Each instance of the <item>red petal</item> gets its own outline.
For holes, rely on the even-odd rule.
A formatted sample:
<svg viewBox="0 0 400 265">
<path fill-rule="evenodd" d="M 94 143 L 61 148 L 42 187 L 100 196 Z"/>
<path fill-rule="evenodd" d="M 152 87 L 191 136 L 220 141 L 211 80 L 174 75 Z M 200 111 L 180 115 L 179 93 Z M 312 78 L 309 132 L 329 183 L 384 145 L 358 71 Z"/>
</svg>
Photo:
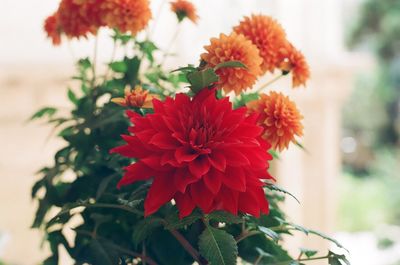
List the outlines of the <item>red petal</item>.
<svg viewBox="0 0 400 265">
<path fill-rule="evenodd" d="M 237 192 L 224 187 L 222 187 L 218 197 L 218 200 L 217 209 L 221 210 L 225 210 L 235 215 L 237 215 L 238 211 L 238 199 L 239 193 Z"/>
<path fill-rule="evenodd" d="M 179 217 L 182 218 L 183 218 L 191 214 L 195 207 L 195 205 L 188 193 L 184 194 L 183 194 L 179 192 L 177 193 L 176 193 L 174 198 L 179 211 Z"/>
<path fill-rule="evenodd" d="M 179 142 L 174 139 L 170 134 L 162 133 L 157 133 L 150 139 L 149 144 L 152 144 L 160 148 L 165 149 L 175 149 L 180 146 Z"/>
<path fill-rule="evenodd" d="M 202 180 L 190 185 L 190 193 L 193 200 L 195 204 L 201 208 L 204 213 L 208 213 L 209 212 L 213 202 L 214 196 L 205 186 Z"/>
<path fill-rule="evenodd" d="M 173 178 L 175 187 L 180 191 L 180 192 L 185 193 L 187 186 L 192 183 L 198 180 L 197 178 L 193 177 L 193 175 L 188 172 L 187 168 L 178 168 L 175 172 Z"/>
<path fill-rule="evenodd" d="M 247 191 L 239 194 L 238 207 L 239 211 L 244 213 L 248 213 L 256 217 L 260 217 L 260 207 L 258 199 L 256 195 L 255 195 L 251 189 Z"/>
<path fill-rule="evenodd" d="M 160 207 L 170 201 L 173 197 L 176 191 L 173 184 L 171 186 L 171 177 L 167 176 L 160 176 L 155 178 L 150 188 L 146 198 L 144 206 L 145 210 L 145 217 L 150 215 L 157 211 Z"/>
<path fill-rule="evenodd" d="M 224 152 L 227 162 L 228 165 L 236 167 L 245 166 L 251 165 L 250 164 L 250 162 L 248 158 L 241 152 L 231 148 Z"/>
<path fill-rule="evenodd" d="M 197 157 L 196 159 L 189 163 L 189 169 L 192 174 L 196 177 L 199 178 L 207 173 L 210 169 L 210 163 L 208 157 L 204 155 Z"/>
<path fill-rule="evenodd" d="M 190 162 L 194 160 L 198 157 L 198 154 L 193 152 L 194 151 L 190 148 L 186 147 L 181 147 L 177 149 L 176 148 L 175 156 L 176 160 L 180 163 L 185 162 Z"/>
<path fill-rule="evenodd" d="M 147 180 L 154 176 L 154 171 L 139 161 L 139 162 L 132 164 L 124 169 L 126 170 L 126 171 L 122 179 L 121 179 L 117 185 L 118 189 L 122 186 L 128 185 L 141 180 Z"/>
<path fill-rule="evenodd" d="M 246 176 L 243 170 L 239 167 L 228 167 L 225 173 L 221 174 L 222 178 L 222 182 L 228 187 L 235 190 L 243 192 L 246 190 Z"/>
<path fill-rule="evenodd" d="M 203 176 L 203 180 L 206 186 L 213 194 L 217 194 L 219 191 L 221 187 L 222 181 L 222 175 L 221 177 L 222 172 L 220 172 L 214 169 L 212 169 L 207 174 Z"/>
<path fill-rule="evenodd" d="M 212 151 L 210 155 L 209 156 L 209 160 L 212 166 L 217 169 L 223 172 L 225 171 L 226 167 L 226 159 L 224 155 L 220 152 L 216 151 Z"/>
</svg>

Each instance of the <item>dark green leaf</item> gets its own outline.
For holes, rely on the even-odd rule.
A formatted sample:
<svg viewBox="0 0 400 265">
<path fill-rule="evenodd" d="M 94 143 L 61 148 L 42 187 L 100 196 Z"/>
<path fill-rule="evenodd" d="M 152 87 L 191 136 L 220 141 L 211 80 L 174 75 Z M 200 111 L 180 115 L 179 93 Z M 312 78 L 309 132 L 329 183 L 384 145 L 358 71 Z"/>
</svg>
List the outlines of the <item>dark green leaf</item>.
<svg viewBox="0 0 400 265">
<path fill-rule="evenodd" d="M 163 222 L 163 220 L 159 218 L 152 217 L 148 217 L 138 222 L 135 226 L 133 230 L 132 239 L 133 243 L 137 246 L 145 240 L 146 238 L 150 236 L 153 231 L 158 227 L 162 226 Z"/>
<path fill-rule="evenodd" d="M 281 192 L 290 196 L 293 198 L 300 204 L 300 201 L 291 193 L 282 188 L 277 186 L 278 185 L 268 183 L 266 186 L 268 189 L 275 191 Z"/>
<path fill-rule="evenodd" d="M 200 254 L 204 257 L 213 265 L 235 265 L 237 260 L 238 251 L 235 239 L 229 234 L 223 230 L 217 229 L 207 225 L 206 228 L 200 236 L 199 239 L 199 246 Z"/>
<path fill-rule="evenodd" d="M 315 256 L 318 252 L 318 251 L 310 249 L 304 248 L 300 248 L 301 255 L 302 254 L 303 254 L 308 258 Z"/>
<path fill-rule="evenodd" d="M 277 241 L 280 239 L 279 235 L 274 231 L 266 227 L 260 226 L 258 227 L 260 231 L 264 233 L 266 236 L 271 238 L 272 240 Z"/>
<path fill-rule="evenodd" d="M 197 70 L 197 68 L 192 65 L 187 65 L 189 66 L 179 68 L 172 71 L 171 72 L 171 73 L 176 72 L 183 72 L 187 73 L 189 72 L 193 72 Z"/>
<path fill-rule="evenodd" d="M 93 238 L 90 244 L 90 248 L 92 253 L 93 263 L 97 265 L 113 265 L 118 264 L 118 257 L 115 252 L 111 252 L 109 248 L 108 248 L 99 241 Z"/>
<path fill-rule="evenodd" d="M 228 212 L 222 211 L 215 211 L 207 215 L 208 219 L 212 220 L 229 224 L 235 224 L 242 223 L 243 221 L 243 219 Z"/>
<path fill-rule="evenodd" d="M 214 67 L 215 72 L 216 71 L 223 68 L 240 68 L 247 69 L 247 66 L 241 62 L 239 61 L 226 61 L 228 62 L 224 62 L 220 63 Z"/>
<path fill-rule="evenodd" d="M 74 104 L 76 105 L 78 102 L 78 100 L 75 94 L 71 89 L 70 87 L 68 90 L 67 96 L 68 95 L 69 100 Z"/>
<path fill-rule="evenodd" d="M 169 215 L 168 216 L 166 219 L 167 223 L 165 226 L 166 229 L 171 230 L 176 229 L 180 229 L 192 224 L 201 218 L 202 218 L 202 214 L 201 213 L 197 211 L 193 211 L 191 215 L 188 216 L 181 219 L 179 217 L 177 212 L 174 212 Z"/>
<path fill-rule="evenodd" d="M 30 118 L 30 120 L 32 120 L 44 117 L 46 114 L 48 117 L 52 117 L 57 111 L 57 109 L 52 107 L 45 107 L 34 113 Z"/>
<path fill-rule="evenodd" d="M 78 66 L 81 68 L 79 69 L 86 70 L 92 67 L 92 65 L 89 59 L 87 58 L 83 59 L 80 59 L 78 62 Z"/>
</svg>

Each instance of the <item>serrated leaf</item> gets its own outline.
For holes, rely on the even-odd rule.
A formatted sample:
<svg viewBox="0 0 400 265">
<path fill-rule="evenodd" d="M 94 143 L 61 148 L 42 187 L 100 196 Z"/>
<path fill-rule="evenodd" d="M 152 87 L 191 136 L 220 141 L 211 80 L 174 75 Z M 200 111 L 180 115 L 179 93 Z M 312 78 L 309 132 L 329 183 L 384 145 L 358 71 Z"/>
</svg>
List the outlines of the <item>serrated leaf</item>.
<svg viewBox="0 0 400 265">
<path fill-rule="evenodd" d="M 243 219 L 228 212 L 222 211 L 215 211 L 207 215 L 208 219 L 212 220 L 229 224 L 235 224 L 242 223 L 243 221 Z"/>
<path fill-rule="evenodd" d="M 235 265 L 238 253 L 238 250 L 236 242 L 233 236 L 222 230 L 211 227 L 207 224 L 206 228 L 200 236 L 199 239 L 199 246 L 200 254 L 209 261 L 211 265 Z"/>
<path fill-rule="evenodd" d="M 118 62 L 113 62 L 109 64 L 109 66 L 114 72 L 121 73 L 125 73 L 128 69 L 128 68 L 125 62 L 123 61 L 116 61 Z"/>
<path fill-rule="evenodd" d="M 33 120 L 44 117 L 46 114 L 48 117 L 52 117 L 57 111 L 57 109 L 52 107 L 45 107 L 39 110 L 31 116 L 29 120 Z"/>
<path fill-rule="evenodd" d="M 121 198 L 118 198 L 118 202 L 123 205 L 127 206 L 131 208 L 135 208 L 140 205 L 140 204 L 143 200 L 144 199 L 130 200 L 125 200 Z"/>
<path fill-rule="evenodd" d="M 272 257 L 274 256 L 266 252 L 260 248 L 256 247 L 256 251 L 258 252 L 260 256 L 265 257 Z"/>
<path fill-rule="evenodd" d="M 165 226 L 166 229 L 171 230 L 175 229 L 179 229 L 183 228 L 192 224 L 201 218 L 202 218 L 202 214 L 197 211 L 195 211 L 190 215 L 181 219 L 179 218 L 178 213 L 175 212 L 169 215 L 166 219 L 167 223 Z"/>
<path fill-rule="evenodd" d="M 218 76 L 213 69 L 209 68 L 207 69 L 188 73 L 187 76 L 188 80 L 191 85 L 191 90 L 196 93 L 200 91 L 201 89 L 205 88 L 218 81 L 219 80 Z"/>
<path fill-rule="evenodd" d="M 300 202 L 293 194 L 278 186 L 274 184 L 269 183 L 265 186 L 269 189 L 275 191 L 281 192 L 290 196 L 293 198 L 300 204 Z"/>
<path fill-rule="evenodd" d="M 163 222 L 163 220 L 159 218 L 149 217 L 138 222 L 135 226 L 133 231 L 132 238 L 133 243 L 137 246 L 142 242 L 149 236 L 150 236 L 153 231 L 158 227 L 162 226 Z"/>
<path fill-rule="evenodd" d="M 310 249 L 304 248 L 300 248 L 301 255 L 302 254 L 303 254 L 308 258 L 315 256 L 318 252 L 318 251 Z"/>
<path fill-rule="evenodd" d="M 260 231 L 264 233 L 264 234 L 272 239 L 272 240 L 277 241 L 280 239 L 279 235 L 274 231 L 266 227 L 260 226 L 258 227 Z"/>
<path fill-rule="evenodd" d="M 247 69 L 247 66 L 245 64 L 240 61 L 226 61 L 228 62 L 224 62 L 217 64 L 214 68 L 215 72 L 216 71 L 223 68 L 240 68 Z"/>
</svg>

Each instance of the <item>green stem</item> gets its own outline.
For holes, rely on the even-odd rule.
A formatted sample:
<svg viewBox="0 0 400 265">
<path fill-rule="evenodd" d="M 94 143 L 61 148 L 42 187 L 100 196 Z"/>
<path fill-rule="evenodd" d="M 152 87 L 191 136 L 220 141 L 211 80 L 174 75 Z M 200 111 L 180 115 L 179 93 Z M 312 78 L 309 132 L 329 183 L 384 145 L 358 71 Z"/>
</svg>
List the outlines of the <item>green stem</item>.
<svg viewBox="0 0 400 265">
<path fill-rule="evenodd" d="M 150 39 L 154 33 L 158 22 L 158 20 L 162 12 L 164 6 L 166 2 L 166 0 L 163 0 L 157 11 L 153 25 L 151 29 L 148 33 L 147 35 L 147 39 Z"/>
<path fill-rule="evenodd" d="M 94 50 L 92 62 L 92 75 L 93 75 L 91 83 L 92 88 L 96 87 L 95 86 L 96 78 L 96 66 L 97 62 L 98 44 L 98 32 L 95 37 L 94 44 Z"/>
<path fill-rule="evenodd" d="M 237 244 L 238 243 L 243 240 L 251 236 L 258 235 L 256 234 L 261 234 L 261 232 L 259 231 L 251 231 L 245 230 L 244 232 L 239 235 L 236 239 Z"/>
<path fill-rule="evenodd" d="M 259 87 L 256 91 L 256 93 L 259 93 L 260 92 L 267 87 L 277 81 L 285 75 L 283 74 L 281 74 L 277 76 L 271 80 L 264 84 Z"/>
<path fill-rule="evenodd" d="M 138 215 L 143 216 L 143 214 L 142 212 L 137 210 L 123 205 L 119 205 L 103 203 L 97 203 L 93 204 L 83 204 L 79 206 L 81 206 L 91 208 L 103 208 L 118 209 L 122 210 Z"/>
<path fill-rule="evenodd" d="M 202 263 L 201 258 L 199 252 L 195 249 L 193 247 L 183 236 L 184 235 L 180 234 L 177 230 L 169 230 L 171 234 L 175 237 L 182 246 L 192 257 L 195 261 L 201 265 L 204 264 L 208 264 L 203 262 Z"/>
<path fill-rule="evenodd" d="M 99 235 L 94 235 L 93 233 L 83 230 L 75 230 L 76 233 L 88 236 L 93 238 L 96 239 L 107 241 L 107 245 L 116 250 L 122 253 L 129 255 L 133 257 L 137 257 L 141 259 L 142 259 L 143 262 L 147 262 L 150 265 L 158 265 L 153 259 L 144 255 L 140 253 L 134 252 L 119 246 L 108 240 L 102 237 L 97 236 Z"/>
<path fill-rule="evenodd" d="M 170 42 L 165 51 L 164 56 L 160 64 L 161 65 L 163 65 L 165 62 L 174 43 L 179 35 L 181 27 L 179 22 L 176 29 L 176 30 Z"/>
</svg>

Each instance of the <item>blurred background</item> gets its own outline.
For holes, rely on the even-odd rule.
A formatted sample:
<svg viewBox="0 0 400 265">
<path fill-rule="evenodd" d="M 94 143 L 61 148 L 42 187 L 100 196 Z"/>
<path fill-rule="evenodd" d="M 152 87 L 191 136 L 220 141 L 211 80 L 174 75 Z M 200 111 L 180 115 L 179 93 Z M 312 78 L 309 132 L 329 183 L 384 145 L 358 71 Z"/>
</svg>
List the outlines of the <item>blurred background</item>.
<svg viewBox="0 0 400 265">
<path fill-rule="evenodd" d="M 208 43 L 210 37 L 217 36 L 220 32 L 229 33 L 232 27 L 245 15 L 260 13 L 274 16 L 283 24 L 291 41 L 304 52 L 311 66 L 312 78 L 306 89 L 290 90 L 290 80 L 279 81 L 272 87 L 284 91 L 295 99 L 304 115 L 305 137 L 301 140 L 307 152 L 293 146 L 282 154 L 282 159 L 275 163 L 276 175 L 281 186 L 295 194 L 301 205 L 289 198 L 284 207 L 294 222 L 332 235 L 350 250 L 350 261 L 356 265 L 400 265 L 400 27 L 400 0 L 194 0 L 201 18 L 198 24 L 183 23 L 180 34 L 172 49 L 179 52 L 179 56 L 166 62 L 171 69 L 197 61 L 204 45 Z M 63 145 L 52 136 L 51 128 L 39 122 L 27 123 L 34 110 L 51 104 L 68 110 L 69 106 L 66 99 L 66 89 L 74 72 L 74 59 L 91 55 L 94 43 L 93 39 L 76 41 L 54 48 L 42 30 L 43 20 L 57 8 L 58 0 L 25 1 L 1 0 L 0 19 L 0 264 L 38 264 L 46 255 L 46 246 L 41 246 L 41 233 L 29 229 L 36 206 L 30 199 L 30 189 L 36 178 L 35 171 L 52 161 L 52 153 Z M 158 23 L 153 35 L 160 48 L 167 49 L 177 23 L 167 4 L 157 18 Z M 299 246 L 324 250 L 329 247 L 326 242 L 299 234 L 286 243 L 293 251 Z M 105 62 L 110 59 L 112 43 L 106 38 L 108 32 L 103 31 L 100 40 L 100 61 Z M 154 14 L 162 1 L 152 0 Z M 63 264 L 71 264 L 66 258 Z"/>
</svg>

